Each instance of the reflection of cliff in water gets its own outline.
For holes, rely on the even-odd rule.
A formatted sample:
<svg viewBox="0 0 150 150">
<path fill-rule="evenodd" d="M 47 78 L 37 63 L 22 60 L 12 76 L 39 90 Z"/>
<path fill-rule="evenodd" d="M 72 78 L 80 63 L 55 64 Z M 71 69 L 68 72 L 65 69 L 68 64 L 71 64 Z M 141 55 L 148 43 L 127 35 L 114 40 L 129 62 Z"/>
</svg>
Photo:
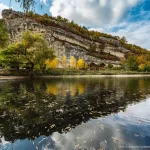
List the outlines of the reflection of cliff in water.
<svg viewBox="0 0 150 150">
<path fill-rule="evenodd" d="M 7 141 L 13 141 L 16 139 L 33 138 L 41 136 L 39 135 L 44 135 L 48 136 L 52 133 L 56 131 L 61 132 L 59 133 L 65 132 L 77 126 L 83 122 L 87 122 L 91 118 L 95 118 L 108 115 L 112 113 L 115 113 L 121 110 L 125 110 L 128 104 L 130 104 L 141 101 L 143 99 L 150 93 L 150 79 L 146 78 L 117 78 L 105 78 L 100 79 L 53 79 L 53 81 L 49 80 L 30 80 L 11 82 L 5 82 L 0 85 L 0 130 L 1 136 L 4 136 Z"/>
</svg>

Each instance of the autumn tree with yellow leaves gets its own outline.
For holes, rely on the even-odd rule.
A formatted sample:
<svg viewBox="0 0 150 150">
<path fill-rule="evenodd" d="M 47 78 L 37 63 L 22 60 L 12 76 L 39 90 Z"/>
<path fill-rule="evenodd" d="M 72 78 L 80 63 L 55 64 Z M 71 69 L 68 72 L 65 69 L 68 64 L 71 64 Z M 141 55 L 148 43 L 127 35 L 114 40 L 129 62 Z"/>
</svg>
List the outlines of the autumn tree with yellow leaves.
<svg viewBox="0 0 150 150">
<path fill-rule="evenodd" d="M 70 60 L 70 68 L 75 68 L 73 69 L 77 68 L 77 62 L 75 57 L 73 55 Z"/>
<path fill-rule="evenodd" d="M 68 57 L 64 56 L 62 58 L 62 64 L 63 68 L 67 68 L 68 67 L 67 58 Z"/>
<path fill-rule="evenodd" d="M 85 64 L 84 60 L 80 58 L 77 62 L 77 69 L 84 69 L 85 68 Z"/>
<path fill-rule="evenodd" d="M 46 62 L 46 66 L 48 70 L 50 68 L 53 69 L 58 68 L 58 60 L 55 56 L 55 58 L 51 60 L 47 60 Z"/>
<path fill-rule="evenodd" d="M 87 69 L 88 68 L 88 64 L 82 59 L 80 58 L 77 62 L 77 69 Z"/>
</svg>

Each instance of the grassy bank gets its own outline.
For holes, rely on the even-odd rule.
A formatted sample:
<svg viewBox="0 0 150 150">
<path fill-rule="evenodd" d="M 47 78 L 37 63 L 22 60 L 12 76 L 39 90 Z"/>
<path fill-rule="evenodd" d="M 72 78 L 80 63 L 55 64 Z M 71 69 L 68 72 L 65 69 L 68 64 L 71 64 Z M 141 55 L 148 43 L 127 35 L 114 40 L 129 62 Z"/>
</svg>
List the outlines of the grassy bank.
<svg viewBox="0 0 150 150">
<path fill-rule="evenodd" d="M 35 75 L 42 76 L 44 75 L 49 76 L 49 75 L 52 76 L 56 76 L 73 75 L 134 75 L 143 74 L 141 75 L 146 74 L 150 74 L 150 72 L 146 72 L 134 71 L 116 70 L 112 69 L 98 70 L 83 70 L 67 69 L 52 69 L 48 70 L 43 73 L 36 71 L 35 70 Z M 0 70 L 0 76 L 29 76 L 30 73 L 24 70 L 22 70 L 18 73 L 14 70 Z"/>
</svg>

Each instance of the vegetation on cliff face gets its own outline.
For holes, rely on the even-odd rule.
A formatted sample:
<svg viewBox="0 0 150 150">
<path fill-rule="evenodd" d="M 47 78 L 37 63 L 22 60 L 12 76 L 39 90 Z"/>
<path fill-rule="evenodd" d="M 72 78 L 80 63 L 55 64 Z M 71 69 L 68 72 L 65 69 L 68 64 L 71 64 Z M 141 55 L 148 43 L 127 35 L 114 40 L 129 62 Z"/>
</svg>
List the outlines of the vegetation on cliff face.
<svg viewBox="0 0 150 150">
<path fill-rule="evenodd" d="M 84 38 L 91 40 L 100 41 L 99 37 L 104 37 L 111 38 L 116 40 L 119 38 L 114 36 L 113 36 L 109 34 L 97 32 L 98 31 L 90 31 L 85 27 L 80 26 L 73 21 L 70 22 L 68 19 L 64 18 L 63 18 L 60 16 L 54 17 L 50 16 L 47 14 L 45 14 L 42 16 L 38 14 L 35 14 L 35 13 L 31 11 L 26 13 L 26 17 L 32 18 L 33 19 L 38 22 L 47 26 L 51 26 L 58 27 L 71 32 L 81 36 Z"/>
<path fill-rule="evenodd" d="M 73 21 L 70 22 L 69 20 L 60 16 L 55 17 L 49 16 L 47 15 L 49 14 L 45 14 L 42 16 L 38 14 L 33 13 L 35 12 L 29 11 L 31 12 L 26 13 L 26 17 L 32 18 L 33 19 L 39 23 L 43 24 L 47 26 L 52 26 L 64 29 L 65 30 L 71 32 L 80 36 L 87 39 L 99 42 L 101 42 L 101 37 L 110 38 L 115 40 L 119 40 L 124 47 L 131 51 L 131 53 L 133 53 L 137 55 L 146 54 L 150 53 L 147 49 L 141 47 L 134 44 L 130 44 L 127 42 L 125 37 L 119 38 L 121 37 L 115 36 L 113 36 L 109 34 L 103 33 L 96 31 L 90 31 L 85 27 L 80 26 Z"/>
<path fill-rule="evenodd" d="M 129 44 L 126 39 L 127 38 L 123 37 L 120 39 L 122 45 L 129 50 L 130 50 L 130 53 L 133 53 L 137 55 L 148 54 L 150 54 L 150 50 L 149 52 L 147 49 L 141 47 L 134 44 Z"/>
<path fill-rule="evenodd" d="M 1 49 L 7 46 L 9 38 L 7 29 L 5 23 L 6 22 L 2 19 L 0 19 L 0 49 Z"/>
</svg>

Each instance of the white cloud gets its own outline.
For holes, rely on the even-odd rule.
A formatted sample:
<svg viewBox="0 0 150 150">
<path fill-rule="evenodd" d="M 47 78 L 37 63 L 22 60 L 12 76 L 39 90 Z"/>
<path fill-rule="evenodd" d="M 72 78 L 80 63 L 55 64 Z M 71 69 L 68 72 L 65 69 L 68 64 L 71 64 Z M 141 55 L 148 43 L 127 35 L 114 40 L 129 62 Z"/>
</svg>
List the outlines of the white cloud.
<svg viewBox="0 0 150 150">
<path fill-rule="evenodd" d="M 3 4 L 4 3 L 0 3 L 0 18 L 2 18 L 2 14 L 1 16 L 2 10 L 10 8 L 8 6 Z"/>
<path fill-rule="evenodd" d="M 70 19 L 68 20 L 73 20 L 81 25 L 90 26 L 96 27 L 102 25 L 114 24 L 120 21 L 126 12 L 131 8 L 137 4 L 139 0 L 81 0 L 53 0 L 52 5 L 50 8 L 50 11 L 54 17 L 60 15 L 64 17 Z"/>
</svg>

